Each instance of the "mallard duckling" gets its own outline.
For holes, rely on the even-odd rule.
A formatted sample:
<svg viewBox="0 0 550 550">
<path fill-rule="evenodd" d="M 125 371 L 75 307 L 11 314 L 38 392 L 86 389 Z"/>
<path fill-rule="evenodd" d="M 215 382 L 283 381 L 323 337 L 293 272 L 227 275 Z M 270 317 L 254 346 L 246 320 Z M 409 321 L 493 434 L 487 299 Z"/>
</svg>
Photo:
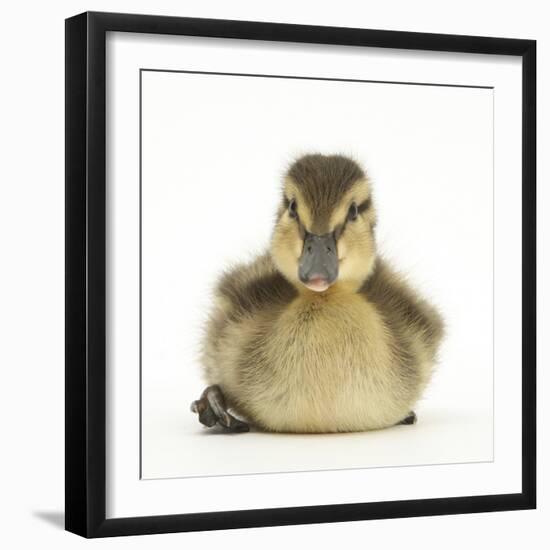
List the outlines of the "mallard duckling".
<svg viewBox="0 0 550 550">
<path fill-rule="evenodd" d="M 443 322 L 436 309 L 420 297 L 377 254 L 374 231 L 376 215 L 368 179 L 359 165 L 348 157 L 316 155 L 300 157 L 288 170 L 269 250 L 254 261 L 227 272 L 217 284 L 215 303 L 207 328 L 202 361 L 208 386 L 191 408 L 205 426 L 220 425 L 231 431 L 247 431 L 250 424 L 262 430 L 276 432 L 319 433 L 363 431 L 416 422 L 414 407 L 430 378 L 443 330 Z"/>
</svg>

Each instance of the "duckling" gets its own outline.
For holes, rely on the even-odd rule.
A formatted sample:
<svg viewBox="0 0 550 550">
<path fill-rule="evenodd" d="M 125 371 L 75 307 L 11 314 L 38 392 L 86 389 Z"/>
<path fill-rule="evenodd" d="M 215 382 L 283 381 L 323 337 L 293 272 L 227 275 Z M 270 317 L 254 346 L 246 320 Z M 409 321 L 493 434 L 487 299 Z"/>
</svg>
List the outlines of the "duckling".
<svg viewBox="0 0 550 550">
<path fill-rule="evenodd" d="M 205 426 L 219 425 L 230 431 L 245 432 L 251 425 L 260 430 L 272 432 L 319 433 L 366 431 L 417 422 L 413 409 L 430 379 L 444 330 L 443 320 L 437 310 L 413 290 L 377 253 L 375 237 L 376 215 L 368 177 L 357 162 L 345 156 L 310 154 L 297 159 L 289 168 L 284 179 L 283 191 L 269 249 L 252 262 L 234 267 L 221 277 L 215 291 L 215 304 L 206 328 L 202 359 L 204 374 L 208 386 L 191 407 Z"/>
</svg>

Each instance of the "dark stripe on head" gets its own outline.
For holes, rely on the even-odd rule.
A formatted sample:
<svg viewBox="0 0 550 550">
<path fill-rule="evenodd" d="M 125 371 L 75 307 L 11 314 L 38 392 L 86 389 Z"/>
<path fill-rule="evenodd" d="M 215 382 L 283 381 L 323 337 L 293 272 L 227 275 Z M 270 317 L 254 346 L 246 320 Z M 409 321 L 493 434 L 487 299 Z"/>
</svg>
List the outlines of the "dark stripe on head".
<svg viewBox="0 0 550 550">
<path fill-rule="evenodd" d="M 293 180 L 299 189 L 313 218 L 313 224 L 312 231 L 319 234 L 326 232 L 332 211 L 337 206 L 344 195 L 357 181 L 365 178 L 365 174 L 356 162 L 346 157 L 338 155 L 327 156 L 318 154 L 302 156 L 291 166 L 286 175 Z"/>
</svg>

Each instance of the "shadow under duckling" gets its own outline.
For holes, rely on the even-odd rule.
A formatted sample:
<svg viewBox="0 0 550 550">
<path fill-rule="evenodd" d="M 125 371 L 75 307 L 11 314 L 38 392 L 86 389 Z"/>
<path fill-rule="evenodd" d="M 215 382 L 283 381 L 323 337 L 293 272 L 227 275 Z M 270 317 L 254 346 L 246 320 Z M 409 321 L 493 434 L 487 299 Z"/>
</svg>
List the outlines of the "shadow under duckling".
<svg viewBox="0 0 550 550">
<path fill-rule="evenodd" d="M 357 162 L 340 155 L 316 155 L 301 156 L 288 170 L 269 251 L 248 264 L 236 267 L 221 278 L 215 291 L 215 306 L 207 326 L 202 359 L 205 377 L 209 385 L 191 407 L 205 426 L 220 425 L 233 432 L 248 431 L 250 424 L 261 430 L 276 432 L 319 433 L 364 431 L 417 422 L 413 408 L 429 381 L 443 332 L 443 321 L 437 310 L 423 299 L 377 255 L 374 230 L 377 221 L 368 179 Z"/>
</svg>

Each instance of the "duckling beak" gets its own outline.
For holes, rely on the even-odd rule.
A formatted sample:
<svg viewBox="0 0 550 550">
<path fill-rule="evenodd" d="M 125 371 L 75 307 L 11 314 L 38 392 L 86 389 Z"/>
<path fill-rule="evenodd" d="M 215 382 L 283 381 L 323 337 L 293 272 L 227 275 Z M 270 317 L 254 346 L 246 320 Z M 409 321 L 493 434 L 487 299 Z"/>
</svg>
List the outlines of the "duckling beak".
<svg viewBox="0 0 550 550">
<path fill-rule="evenodd" d="M 299 267 L 298 272 L 300 281 L 309 289 L 318 292 L 322 292 L 328 289 L 331 284 L 337 279 L 338 273 L 338 265 L 337 244 L 334 232 L 323 235 L 317 235 L 310 233 L 306 233 L 303 249 L 299 261 Z"/>
</svg>

